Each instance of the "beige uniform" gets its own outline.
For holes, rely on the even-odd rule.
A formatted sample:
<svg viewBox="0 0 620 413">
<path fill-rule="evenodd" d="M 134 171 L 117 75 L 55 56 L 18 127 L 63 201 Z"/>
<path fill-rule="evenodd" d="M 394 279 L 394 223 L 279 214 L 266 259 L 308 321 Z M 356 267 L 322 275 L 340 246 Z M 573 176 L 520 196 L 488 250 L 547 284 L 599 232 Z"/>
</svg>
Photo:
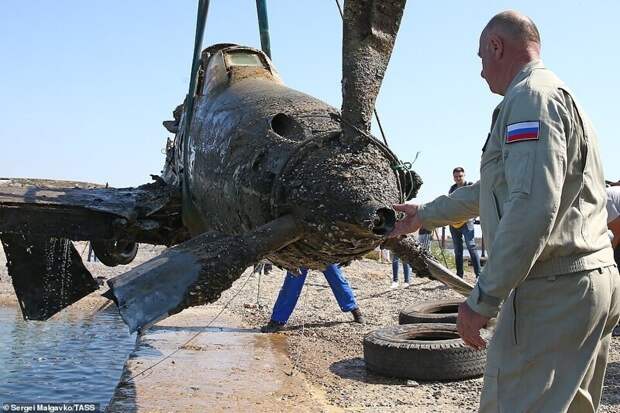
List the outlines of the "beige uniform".
<svg viewBox="0 0 620 413">
<path fill-rule="evenodd" d="M 595 411 L 599 404 L 611 332 L 620 315 L 620 282 L 606 230 L 605 188 L 596 135 L 588 118 L 561 81 L 539 61 L 526 65 L 511 82 L 503 100 L 493 113 L 491 130 L 481 158 L 480 181 L 420 207 L 419 214 L 424 227 L 431 228 L 461 221 L 480 215 L 484 238 L 489 242 L 489 258 L 467 302 L 474 311 L 489 317 L 496 316 L 503 301 L 495 335 L 489 346 L 480 412 L 530 412 Z"/>
</svg>

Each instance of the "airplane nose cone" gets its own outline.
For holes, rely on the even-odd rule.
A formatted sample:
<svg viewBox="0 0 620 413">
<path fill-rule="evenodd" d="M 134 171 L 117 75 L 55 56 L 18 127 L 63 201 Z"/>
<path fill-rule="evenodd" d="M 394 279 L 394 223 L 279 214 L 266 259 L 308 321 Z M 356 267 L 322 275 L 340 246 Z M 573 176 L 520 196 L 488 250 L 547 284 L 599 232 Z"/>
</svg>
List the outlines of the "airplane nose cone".
<svg viewBox="0 0 620 413">
<path fill-rule="evenodd" d="M 396 213 L 392 208 L 379 208 L 375 213 L 375 217 L 373 221 L 372 232 L 377 235 L 382 236 L 386 236 L 391 233 L 394 228 L 396 221 Z"/>
<path fill-rule="evenodd" d="M 292 213 L 303 223 L 305 230 L 303 239 L 295 243 L 289 250 L 295 250 L 296 255 L 306 257 L 302 261 L 307 267 L 319 269 L 324 265 L 336 262 L 345 263 L 361 256 L 377 247 L 394 228 L 397 215 L 390 206 L 401 201 L 400 187 L 392 164 L 396 156 L 386 156 L 386 149 L 362 137 L 357 141 L 350 143 L 342 141 L 340 134 L 305 144 L 289 160 L 281 175 L 280 187 L 276 192 L 276 214 Z"/>
<path fill-rule="evenodd" d="M 364 232 L 368 234 L 372 234 L 379 237 L 387 236 L 394 228 L 396 221 L 396 214 L 393 209 L 373 202 L 365 206 L 358 208 L 353 207 L 349 209 L 349 214 L 348 221 L 359 227 Z"/>
</svg>

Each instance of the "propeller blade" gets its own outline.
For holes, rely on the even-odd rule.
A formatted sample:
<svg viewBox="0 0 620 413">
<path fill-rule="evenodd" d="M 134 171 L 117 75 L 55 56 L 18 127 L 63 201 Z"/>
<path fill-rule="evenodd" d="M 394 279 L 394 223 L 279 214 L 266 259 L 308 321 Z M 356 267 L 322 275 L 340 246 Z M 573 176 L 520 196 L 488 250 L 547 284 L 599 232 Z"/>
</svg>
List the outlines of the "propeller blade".
<svg viewBox="0 0 620 413">
<path fill-rule="evenodd" d="M 346 137 L 352 138 L 355 134 L 354 127 L 369 133 L 371 120 L 375 103 L 393 48 L 405 6 L 406 0 L 346 0 L 344 4 L 343 29 L 343 68 L 342 87 L 343 97 L 342 108 L 343 130 Z"/>
<path fill-rule="evenodd" d="M 246 269 L 267 255 L 299 239 L 303 233 L 291 215 L 286 215 L 243 235 L 229 236 L 219 233 L 205 233 L 167 250 L 160 255 L 109 281 L 110 290 L 103 295 L 114 300 L 124 321 L 129 327 L 130 331 L 143 330 L 154 323 L 186 308 L 216 301 Z"/>
<path fill-rule="evenodd" d="M 396 238 L 391 238 L 384 242 L 383 246 L 391 251 L 405 262 L 409 263 L 415 272 L 421 274 L 426 275 L 430 273 L 431 277 L 441 282 L 458 293 L 468 297 L 474 286 L 455 274 L 435 260 L 413 237 L 408 236 L 400 239 Z"/>
</svg>

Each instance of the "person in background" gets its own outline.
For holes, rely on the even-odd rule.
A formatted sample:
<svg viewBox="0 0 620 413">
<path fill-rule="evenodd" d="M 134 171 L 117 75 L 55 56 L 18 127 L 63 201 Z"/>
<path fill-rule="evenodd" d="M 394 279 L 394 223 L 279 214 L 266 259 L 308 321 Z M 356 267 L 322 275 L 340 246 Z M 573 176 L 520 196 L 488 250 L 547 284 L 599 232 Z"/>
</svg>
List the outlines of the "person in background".
<svg viewBox="0 0 620 413">
<path fill-rule="evenodd" d="M 476 248 L 475 239 L 474 222 L 473 218 L 466 221 L 450 225 L 449 228 L 451 234 L 454 250 L 457 275 L 463 278 L 464 274 L 463 241 L 464 240 L 469 253 L 470 258 L 476 277 L 480 276 L 480 260 Z M 465 175 L 464 168 L 460 167 L 453 168 L 453 178 L 455 183 L 449 188 L 449 194 L 464 186 L 469 186 L 474 183 L 465 181 Z"/>
<path fill-rule="evenodd" d="M 620 266 L 620 186 L 616 185 L 606 187 L 607 199 L 606 207 L 608 216 L 607 223 L 608 228 L 611 233 L 610 237 L 614 251 L 614 258 L 617 265 Z"/>
<path fill-rule="evenodd" d="M 398 274 L 399 270 L 400 262 L 401 261 L 398 256 L 392 253 L 392 265 L 393 281 L 391 285 L 391 289 L 397 288 L 399 284 L 398 281 Z M 411 269 L 410 265 L 403 261 L 402 264 L 403 269 L 404 279 L 403 287 L 408 287 L 410 283 Z"/>
<path fill-rule="evenodd" d="M 299 275 L 287 272 L 285 279 L 273 308 L 272 315 L 269 323 L 261 328 L 262 333 L 274 333 L 282 330 L 294 310 L 300 295 L 308 273 L 308 269 L 302 268 Z M 323 272 L 326 279 L 339 305 L 342 312 L 351 312 L 355 322 L 364 324 L 364 320 L 351 287 L 338 264 L 330 264 Z"/>
<path fill-rule="evenodd" d="M 432 237 L 432 231 L 429 230 L 423 227 L 419 229 L 418 240 L 422 248 L 426 251 L 430 251 L 431 247 Z"/>
</svg>

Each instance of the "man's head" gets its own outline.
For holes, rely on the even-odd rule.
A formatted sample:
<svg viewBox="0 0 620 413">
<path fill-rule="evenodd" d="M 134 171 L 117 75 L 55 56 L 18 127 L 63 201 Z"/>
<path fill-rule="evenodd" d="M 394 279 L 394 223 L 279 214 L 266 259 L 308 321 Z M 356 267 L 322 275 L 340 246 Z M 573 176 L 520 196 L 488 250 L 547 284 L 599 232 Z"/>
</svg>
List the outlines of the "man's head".
<svg viewBox="0 0 620 413">
<path fill-rule="evenodd" d="M 463 186 L 465 182 L 465 175 L 464 168 L 460 167 L 457 167 L 453 169 L 453 175 L 454 181 L 457 185 L 458 186 Z"/>
<path fill-rule="evenodd" d="M 482 61 L 482 70 L 481 75 L 487 82 L 492 92 L 500 95 L 504 95 L 513 78 L 525 64 L 540 58 L 540 35 L 536 26 L 530 18 L 518 12 L 510 10 L 499 13 L 492 18 L 481 33 L 478 54 Z"/>
</svg>

